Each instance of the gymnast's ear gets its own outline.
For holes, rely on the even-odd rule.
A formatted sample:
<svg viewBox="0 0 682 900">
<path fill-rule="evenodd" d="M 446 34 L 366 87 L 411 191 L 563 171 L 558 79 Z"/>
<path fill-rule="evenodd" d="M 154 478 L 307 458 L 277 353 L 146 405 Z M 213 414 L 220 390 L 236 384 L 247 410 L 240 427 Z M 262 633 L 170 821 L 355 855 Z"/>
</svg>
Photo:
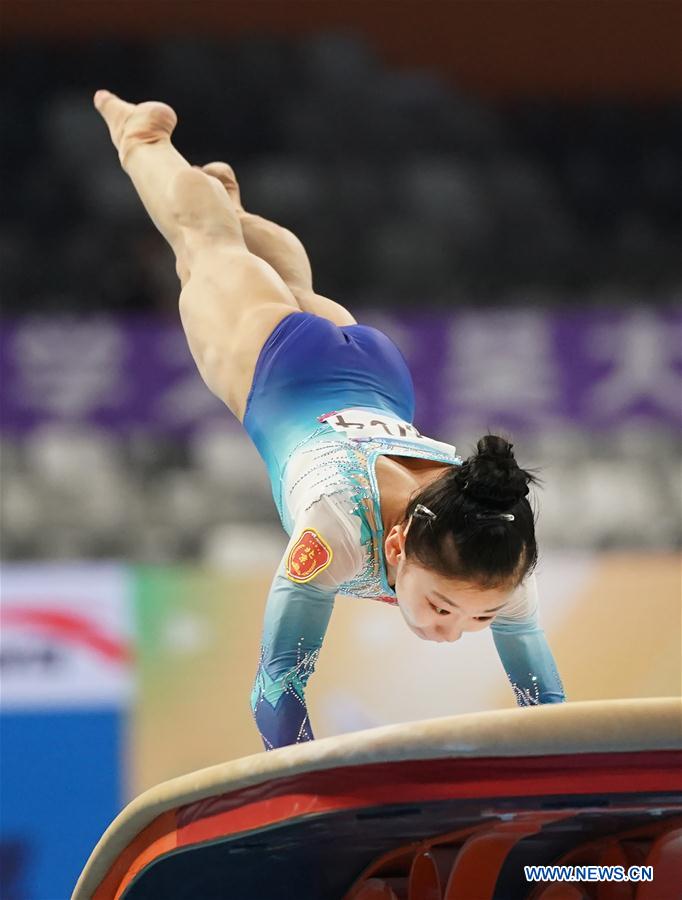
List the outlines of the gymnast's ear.
<svg viewBox="0 0 682 900">
<path fill-rule="evenodd" d="M 404 523 L 398 523 L 392 527 L 385 539 L 384 546 L 384 550 L 386 561 L 390 566 L 396 566 L 400 560 L 405 554 L 405 542 L 407 529 Z"/>
</svg>

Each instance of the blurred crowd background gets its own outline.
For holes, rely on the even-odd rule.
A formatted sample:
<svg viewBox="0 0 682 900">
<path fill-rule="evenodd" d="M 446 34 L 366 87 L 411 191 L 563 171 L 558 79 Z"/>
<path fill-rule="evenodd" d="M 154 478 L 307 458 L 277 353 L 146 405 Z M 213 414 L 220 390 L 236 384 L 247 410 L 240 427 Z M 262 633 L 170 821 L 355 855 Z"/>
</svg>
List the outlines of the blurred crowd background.
<svg viewBox="0 0 682 900">
<path fill-rule="evenodd" d="M 7 409 L 1 438 L 6 475 L 4 556 L 11 558 L 112 557 L 147 560 L 195 559 L 229 551 L 232 523 L 272 525 L 274 513 L 259 462 L 247 441 L 194 377 L 188 354 L 166 326 L 177 321 L 177 283 L 172 258 L 119 167 L 107 133 L 91 105 L 92 89 L 103 83 L 130 99 L 162 98 L 176 106 L 180 120 L 175 142 L 193 164 L 226 159 L 237 169 L 246 206 L 299 234 L 311 257 L 316 288 L 392 334 L 410 358 L 413 343 L 431 340 L 410 324 L 415 315 L 434 316 L 461 336 L 463 316 L 490 339 L 447 351 L 455 367 L 469 354 L 468 382 L 481 383 L 479 406 L 461 397 L 470 390 L 437 366 L 414 365 L 418 388 L 443 415 L 418 411 L 418 424 L 467 451 L 481 430 L 509 427 L 507 411 L 531 410 L 548 381 L 579 380 L 582 372 L 555 361 L 567 320 L 580 315 L 584 341 L 593 343 L 593 407 L 612 373 L 614 400 L 589 418 L 548 394 L 540 414 L 512 419 L 521 461 L 543 467 L 547 484 L 541 527 L 546 545 L 671 547 L 680 541 L 680 504 L 673 488 L 680 406 L 679 307 L 682 291 L 682 105 L 674 95 L 647 101 L 594 89 L 592 97 L 557 97 L 538 80 L 536 95 L 476 95 L 436 68 L 388 65 L 368 35 L 346 29 L 303 36 L 260 33 L 216 38 L 173 35 L 144 42 L 100 37 L 79 43 L 27 38 L 6 47 L 3 56 L 4 183 L 0 246 L 3 311 L 13 329 L 5 337 Z M 142 316 L 153 322 L 147 342 L 164 341 L 179 373 L 157 402 L 185 420 L 184 434 L 153 416 L 117 419 L 103 429 L 97 415 L 122 403 L 121 394 L 153 391 L 154 374 L 127 364 L 132 330 Z M 582 501 L 567 515 L 561 498 L 578 490 Z"/>
<path fill-rule="evenodd" d="M 175 274 L 134 192 L 127 186 L 100 119 L 92 112 L 91 93 L 104 71 L 123 98 L 166 98 L 179 111 L 178 147 L 196 164 L 227 158 L 237 170 L 247 207 L 294 229 L 308 249 L 320 291 L 360 311 L 370 306 L 393 311 L 415 306 L 446 309 L 464 305 L 665 304 L 680 290 L 682 110 L 675 101 L 651 106 L 602 97 L 580 104 L 538 99 L 513 99 L 505 104 L 467 94 L 434 71 L 390 69 L 362 36 L 336 33 L 307 38 L 257 37 L 229 41 L 174 39 L 144 45 L 109 41 L 93 46 L 53 47 L 44 43 L 27 43 L 7 54 L 5 88 L 12 96 L 4 111 L 8 171 L 12 172 L 3 206 L 2 270 L 8 312 L 175 312 Z"/>
<path fill-rule="evenodd" d="M 262 463 L 237 423 L 197 376 L 179 325 L 173 256 L 144 214 L 90 99 L 103 86 L 130 100 L 163 99 L 179 112 L 175 144 L 195 164 L 224 159 L 236 168 L 246 208 L 292 228 L 308 249 L 317 291 L 345 303 L 360 321 L 380 326 L 399 343 L 415 375 L 420 429 L 467 452 L 485 430 L 511 435 L 520 463 L 538 468 L 545 484 L 537 497 L 550 631 L 572 699 L 660 694 L 679 691 L 677 552 L 682 544 L 681 436 L 682 414 L 682 78 L 677 47 L 682 6 L 662 0 L 431 2 L 202 2 L 92 3 L 7 0 L 1 36 L 2 204 L 0 208 L 2 546 L 4 635 L 2 648 L 5 823 L 0 851 L 16 900 L 61 898 L 97 834 L 125 797 L 163 777 L 260 748 L 248 718 L 248 678 L 236 688 L 233 674 L 255 670 L 262 596 L 284 542 Z M 385 621 L 358 636 L 349 618 L 312 701 L 328 734 L 426 714 L 418 684 L 399 710 L 365 687 L 342 684 L 368 633 L 365 667 L 371 669 Z M 428 710 L 431 715 L 504 704 L 492 680 Z M 45 812 L 40 778 L 65 802 L 69 846 L 54 847 L 52 815 Z M 176 724 L 185 713 L 199 722 L 179 740 Z M 638 646 L 651 662 L 647 670 L 631 663 Z M 575 657 L 568 631 L 590 657 Z M 24 784 L 36 784 L 33 807 Z"/>
</svg>

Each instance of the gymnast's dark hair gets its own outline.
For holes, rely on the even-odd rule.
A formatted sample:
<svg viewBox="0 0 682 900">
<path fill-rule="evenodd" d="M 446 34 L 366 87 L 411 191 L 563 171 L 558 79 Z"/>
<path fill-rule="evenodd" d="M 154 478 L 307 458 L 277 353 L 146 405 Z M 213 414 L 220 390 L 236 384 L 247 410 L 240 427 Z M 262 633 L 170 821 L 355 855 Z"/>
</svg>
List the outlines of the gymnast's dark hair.
<svg viewBox="0 0 682 900">
<path fill-rule="evenodd" d="M 459 466 L 451 466 L 437 479 L 411 498 L 406 510 L 406 521 L 413 517 L 407 533 L 405 548 L 406 556 L 443 575 L 472 582 L 483 588 L 501 587 L 513 582 L 515 586 L 532 570 L 537 561 L 534 514 L 528 499 L 529 485 L 538 482 L 533 475 L 519 467 L 512 451 L 513 445 L 501 437 L 489 433 L 478 441 L 476 452 Z"/>
</svg>

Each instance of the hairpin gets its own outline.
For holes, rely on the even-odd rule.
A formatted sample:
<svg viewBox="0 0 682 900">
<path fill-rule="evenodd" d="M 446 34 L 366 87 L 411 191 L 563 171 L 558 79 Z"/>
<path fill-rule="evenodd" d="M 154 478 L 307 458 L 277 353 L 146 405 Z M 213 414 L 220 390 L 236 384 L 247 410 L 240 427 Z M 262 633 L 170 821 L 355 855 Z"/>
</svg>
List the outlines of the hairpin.
<svg viewBox="0 0 682 900">
<path fill-rule="evenodd" d="M 436 514 L 423 504 L 417 504 L 412 514 L 415 517 L 420 518 L 420 517 L 429 519 L 430 520 L 434 520 L 437 518 L 437 514 Z"/>
</svg>

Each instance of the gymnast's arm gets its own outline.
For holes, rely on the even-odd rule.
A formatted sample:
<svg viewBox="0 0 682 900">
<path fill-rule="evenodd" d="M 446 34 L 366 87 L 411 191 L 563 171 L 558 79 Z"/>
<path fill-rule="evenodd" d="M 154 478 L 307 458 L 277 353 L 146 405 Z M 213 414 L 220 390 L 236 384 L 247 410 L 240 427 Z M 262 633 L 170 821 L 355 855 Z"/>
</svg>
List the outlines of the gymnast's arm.
<svg viewBox="0 0 682 900">
<path fill-rule="evenodd" d="M 539 625 L 537 607 L 537 589 L 533 575 L 522 584 L 513 597 L 509 610 L 496 617 L 491 626 L 494 642 L 503 666 L 511 684 L 518 705 L 523 706 L 562 702 L 566 700 L 563 686 L 543 629 Z"/>
<path fill-rule="evenodd" d="M 266 606 L 260 660 L 251 698 L 252 711 L 266 750 L 314 739 L 305 700 L 305 692 L 308 681 L 314 671 L 333 608 L 336 589 L 317 587 L 314 583 L 294 584 L 281 574 L 276 574 L 272 584 Z"/>
<path fill-rule="evenodd" d="M 260 659 L 251 698 L 251 708 L 266 750 L 314 739 L 305 699 L 306 685 L 315 668 L 331 615 L 339 585 L 354 574 L 361 562 L 359 546 L 324 496 L 314 504 L 294 526 L 291 540 L 272 583 L 266 606 Z"/>
</svg>

